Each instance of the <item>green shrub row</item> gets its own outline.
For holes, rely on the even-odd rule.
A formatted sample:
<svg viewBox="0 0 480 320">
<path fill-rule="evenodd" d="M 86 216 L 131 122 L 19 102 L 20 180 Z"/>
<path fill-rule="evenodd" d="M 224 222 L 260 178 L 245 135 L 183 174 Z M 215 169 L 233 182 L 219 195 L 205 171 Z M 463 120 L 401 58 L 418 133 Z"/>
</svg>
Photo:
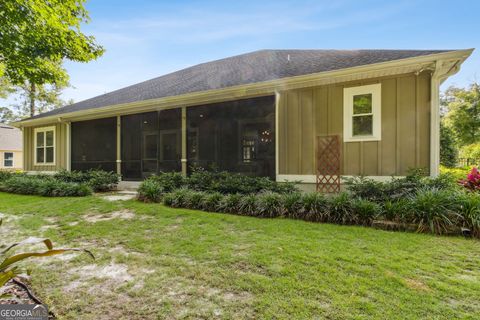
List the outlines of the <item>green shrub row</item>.
<svg viewBox="0 0 480 320">
<path fill-rule="evenodd" d="M 4 171 L 0 171 L 0 190 L 11 193 L 37 195 L 56 197 L 79 196 L 84 196 L 89 195 L 93 192 L 102 192 L 115 189 L 119 180 L 119 175 L 113 172 L 109 172 L 98 170 L 92 170 L 85 172 L 73 171 L 69 172 L 64 170 L 59 172 L 54 175 L 28 175 L 25 173 L 19 173 Z"/>
<path fill-rule="evenodd" d="M 74 183 L 82 183 L 87 185 L 92 188 L 93 192 L 103 192 L 113 190 L 115 189 L 120 179 L 120 175 L 114 172 L 110 172 L 101 170 L 89 170 L 84 172 L 80 171 L 71 171 L 63 170 L 58 172 L 54 176 L 54 178 L 60 181 Z"/>
<path fill-rule="evenodd" d="M 175 208 L 184 208 L 268 218 L 282 217 L 317 222 L 324 222 L 347 225 L 356 225 L 371 226 L 375 219 L 392 221 L 404 224 L 414 225 L 418 232 L 429 232 L 437 234 L 459 233 L 464 228 L 469 229 L 475 237 L 480 237 L 480 194 L 432 188 L 419 189 L 398 201 L 388 201 L 382 204 L 366 199 L 353 197 L 348 193 L 341 193 L 337 195 L 327 196 L 317 193 L 299 193 L 281 194 L 270 192 L 244 195 L 240 194 L 223 194 L 216 192 L 203 192 L 182 188 L 158 197 L 156 201 Z"/>
<path fill-rule="evenodd" d="M 54 179 L 53 177 L 20 175 L 15 175 L 4 181 L 0 184 L 0 190 L 11 193 L 31 195 L 37 195 L 51 197 L 85 196 L 92 194 L 92 189 L 85 184 L 69 182 L 65 182 Z"/>
<path fill-rule="evenodd" d="M 363 177 L 357 177 L 346 179 L 345 185 L 350 194 L 354 197 L 366 199 L 374 202 L 381 203 L 400 200 L 415 194 L 419 189 L 456 190 L 459 188 L 457 181 L 451 174 L 442 174 L 435 178 L 425 176 L 420 170 L 410 172 L 408 176 L 401 178 L 393 178 L 388 181 L 382 182 Z"/>
<path fill-rule="evenodd" d="M 285 182 L 279 183 L 266 177 L 253 177 L 235 173 L 231 173 L 223 171 L 208 171 L 201 168 L 194 168 L 189 176 L 185 177 L 178 173 L 163 173 L 151 176 L 142 183 L 139 188 L 140 198 L 147 200 L 153 200 L 162 195 L 155 195 L 154 192 L 167 193 L 180 188 L 186 188 L 197 191 L 216 192 L 223 194 L 249 194 L 269 191 L 282 194 L 296 192 L 298 191 L 293 182 Z"/>
</svg>

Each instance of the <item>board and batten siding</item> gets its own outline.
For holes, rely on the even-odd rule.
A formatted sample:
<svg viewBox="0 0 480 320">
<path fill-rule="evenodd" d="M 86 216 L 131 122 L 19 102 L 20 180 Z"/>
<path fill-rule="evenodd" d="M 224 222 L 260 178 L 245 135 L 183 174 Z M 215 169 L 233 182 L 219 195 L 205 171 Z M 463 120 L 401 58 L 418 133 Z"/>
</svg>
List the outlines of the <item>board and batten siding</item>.
<svg viewBox="0 0 480 320">
<path fill-rule="evenodd" d="M 63 123 L 54 124 L 36 127 L 27 127 L 23 128 L 24 156 L 24 171 L 55 171 L 67 168 L 67 124 Z M 55 165 L 35 165 L 34 154 L 35 156 L 35 147 L 34 132 L 35 128 L 49 127 L 51 126 L 55 126 Z"/>
<path fill-rule="evenodd" d="M 388 176 L 404 176 L 410 168 L 429 168 L 430 156 L 430 72 L 423 72 L 418 75 L 408 74 L 307 88 L 279 92 L 278 109 L 278 174 L 283 175 L 315 175 L 315 137 L 323 135 L 340 135 L 342 143 L 341 150 L 341 175 Z M 343 142 L 343 88 L 372 84 L 381 83 L 381 128 L 382 136 L 380 141 Z"/>
</svg>

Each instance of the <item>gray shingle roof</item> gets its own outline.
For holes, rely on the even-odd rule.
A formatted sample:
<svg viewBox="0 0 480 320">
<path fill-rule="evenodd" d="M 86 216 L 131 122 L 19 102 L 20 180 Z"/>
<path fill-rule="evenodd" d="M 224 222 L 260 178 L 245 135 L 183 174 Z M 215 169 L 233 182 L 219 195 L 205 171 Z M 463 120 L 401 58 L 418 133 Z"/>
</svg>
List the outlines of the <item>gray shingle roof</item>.
<svg viewBox="0 0 480 320">
<path fill-rule="evenodd" d="M 219 89 L 234 86 L 315 73 L 329 71 L 414 57 L 445 52 L 450 50 L 262 50 L 200 64 L 130 86 L 76 103 L 33 117 L 38 118 L 126 103 L 178 95 L 214 89 Z"/>
<path fill-rule="evenodd" d="M 11 126 L 4 124 L 0 123 L 0 151 L 22 151 L 22 134 L 21 130 Z"/>
</svg>

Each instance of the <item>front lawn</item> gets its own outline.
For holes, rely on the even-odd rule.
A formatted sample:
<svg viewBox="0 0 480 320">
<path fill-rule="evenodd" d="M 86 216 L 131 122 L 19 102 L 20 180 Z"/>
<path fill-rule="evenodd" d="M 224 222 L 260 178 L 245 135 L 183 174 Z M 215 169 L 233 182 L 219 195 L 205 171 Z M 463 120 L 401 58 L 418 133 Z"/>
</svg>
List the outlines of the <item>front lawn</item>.
<svg viewBox="0 0 480 320">
<path fill-rule="evenodd" d="M 145 204 L 134 200 L 110 202 L 95 196 L 80 198 L 47 198 L 0 193 L 0 212 L 4 214 L 4 223 L 1 229 L 1 243 L 19 239 L 27 235 L 46 236 L 52 239 L 56 246 L 82 247 L 92 250 L 97 259 L 93 261 L 84 255 L 75 254 L 39 259 L 33 270 L 33 289 L 49 306 L 59 318 L 104 319 L 117 318 L 140 319 L 156 318 L 179 319 L 217 318 L 222 319 L 266 318 L 287 319 L 478 319 L 480 315 L 480 241 L 420 234 L 382 231 L 363 227 L 341 226 L 283 219 L 264 219 L 170 208 L 157 204 Z"/>
</svg>

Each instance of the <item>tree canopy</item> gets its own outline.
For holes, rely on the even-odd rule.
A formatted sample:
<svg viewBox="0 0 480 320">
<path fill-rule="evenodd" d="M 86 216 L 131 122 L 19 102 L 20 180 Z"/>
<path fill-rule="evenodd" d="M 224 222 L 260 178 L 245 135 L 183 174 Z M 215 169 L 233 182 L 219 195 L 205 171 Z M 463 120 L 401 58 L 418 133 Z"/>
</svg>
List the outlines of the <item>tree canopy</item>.
<svg viewBox="0 0 480 320">
<path fill-rule="evenodd" d="M 480 142 L 480 86 L 478 83 L 474 83 L 467 88 L 462 88 L 450 87 L 446 92 L 443 100 L 446 104 L 447 109 L 447 113 L 445 116 L 445 124 L 450 127 L 459 146 L 464 146 Z"/>
<path fill-rule="evenodd" d="M 104 49 L 96 43 L 94 37 L 83 34 L 80 30 L 81 24 L 89 21 L 88 13 L 84 6 L 85 0 L 1 0 L 0 5 L 0 61 L 3 65 L 3 72 L 13 85 L 21 85 L 28 81 L 39 85 L 47 83 L 52 84 L 69 81 L 66 70 L 60 65 L 64 59 L 81 62 L 86 62 L 96 58 L 103 54 Z"/>
</svg>

